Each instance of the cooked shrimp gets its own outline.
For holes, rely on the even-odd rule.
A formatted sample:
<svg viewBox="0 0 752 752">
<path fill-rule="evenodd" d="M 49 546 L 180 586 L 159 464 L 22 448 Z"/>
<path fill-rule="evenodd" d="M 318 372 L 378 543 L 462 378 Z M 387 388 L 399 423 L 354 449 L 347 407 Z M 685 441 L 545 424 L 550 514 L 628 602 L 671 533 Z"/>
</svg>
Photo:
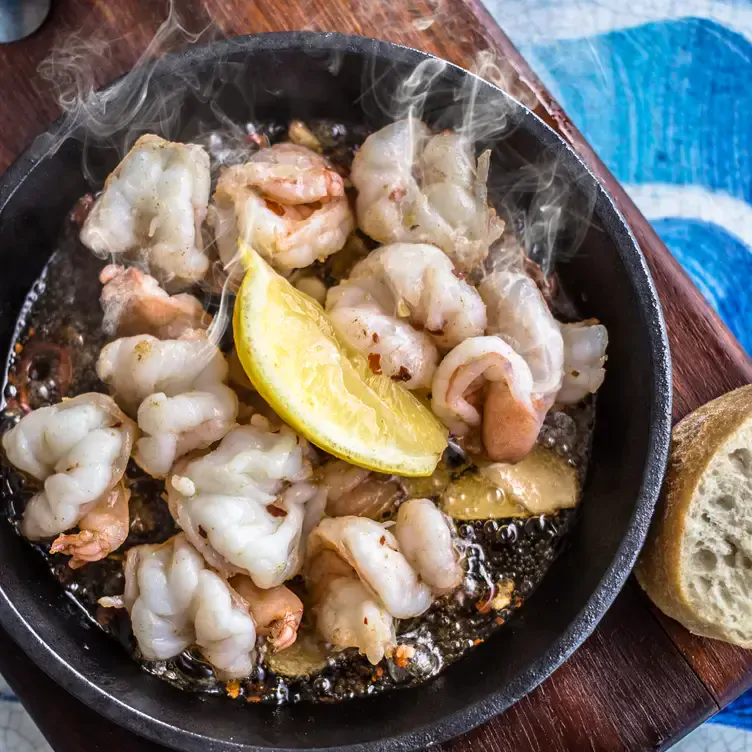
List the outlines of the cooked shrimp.
<svg viewBox="0 0 752 752">
<path fill-rule="evenodd" d="M 3 436 L 2 445 L 11 464 L 45 484 L 43 490 L 35 494 L 26 506 L 20 529 L 26 538 L 37 540 L 55 536 L 77 525 L 85 516 L 106 499 L 122 478 L 138 431 L 135 423 L 126 416 L 108 396 L 91 392 L 29 413 L 10 431 Z"/>
<path fill-rule="evenodd" d="M 283 650 L 295 643 L 304 608 L 301 600 L 286 586 L 281 585 L 268 589 L 258 588 L 249 577 L 239 575 L 232 578 L 230 583 L 233 588 L 248 604 L 256 625 L 257 633 L 263 636 L 269 636 L 271 644 L 275 651 Z"/>
<path fill-rule="evenodd" d="M 348 279 L 328 291 L 326 305 L 327 311 L 341 337 L 352 347 L 368 355 L 371 366 L 412 389 L 425 388 L 430 384 L 438 361 L 437 347 L 449 349 L 465 339 L 482 334 L 486 325 L 485 305 L 474 288 L 456 275 L 451 261 L 435 246 L 416 244 L 393 244 L 374 251 L 354 266 Z"/>
<path fill-rule="evenodd" d="M 159 545 L 142 545 L 131 548 L 127 553 L 125 571 L 125 592 L 123 596 L 103 598 L 99 604 L 108 607 L 124 607 L 128 610 L 134 635 L 145 660 L 164 660 L 174 657 L 193 644 L 197 644 L 219 679 L 244 678 L 251 673 L 255 660 L 256 630 L 248 605 L 222 578 L 208 569 L 199 553 L 189 544 L 184 535 L 178 535 Z"/>
<path fill-rule="evenodd" d="M 169 142 L 153 134 L 148 134 L 141 137 L 106 181 L 104 190 L 87 217 L 80 235 L 82 242 L 99 256 L 134 254 L 149 266 L 150 271 L 165 281 L 189 284 L 202 278 L 208 269 L 209 261 L 201 245 L 201 226 L 206 215 L 210 188 L 209 157 L 201 146 Z"/>
<path fill-rule="evenodd" d="M 535 282 L 525 274 L 503 271 L 491 273 L 479 286 L 479 291 L 487 307 L 488 315 L 487 333 L 501 336 L 527 362 L 533 377 L 533 390 L 536 394 L 545 395 L 555 394 L 560 388 L 563 376 L 564 346 L 560 326 L 551 313 Z"/>
<path fill-rule="evenodd" d="M 172 340 L 158 340 L 150 334 L 116 340 L 103 348 L 97 364 L 97 374 L 112 390 L 116 399 L 132 414 L 136 414 L 139 426 L 145 434 L 136 444 L 134 459 L 147 472 L 155 477 L 165 478 L 176 459 L 195 449 L 207 447 L 224 436 L 234 424 L 239 409 L 236 393 L 226 385 L 228 365 L 218 348 L 205 338 Z"/>
<path fill-rule="evenodd" d="M 215 569 L 229 574 L 240 573 L 249 575 L 258 588 L 270 588 L 280 585 L 298 572 L 301 555 L 301 543 L 306 504 L 313 501 L 320 492 L 316 487 L 303 481 L 310 473 L 310 465 L 306 457 L 305 442 L 286 426 L 276 432 L 271 431 L 268 423 L 260 416 L 253 416 L 252 425 L 236 427 L 223 439 L 218 448 L 202 457 L 178 465 L 167 485 L 169 508 L 177 523 Z"/>
<path fill-rule="evenodd" d="M 437 596 L 454 591 L 461 584 L 463 574 L 453 542 L 452 532 L 446 518 L 430 499 L 412 499 L 403 503 L 399 508 L 393 532 L 405 557 L 421 578 Z"/>
<path fill-rule="evenodd" d="M 432 388 L 432 410 L 455 435 L 466 435 L 473 427 L 481 427 L 484 446 L 489 457 L 495 461 L 516 462 L 523 458 L 534 445 L 544 417 L 553 399 L 534 394 L 532 373 L 524 360 L 500 337 L 486 336 L 467 340 L 450 352 L 438 367 Z M 468 401 L 471 395 L 484 388 L 488 384 L 482 419 L 479 410 Z"/>
<path fill-rule="evenodd" d="M 460 135 L 447 132 L 432 136 L 428 128 L 420 121 L 408 119 L 387 126 L 368 137 L 353 159 L 351 179 L 358 192 L 356 208 L 359 226 L 366 234 L 383 243 L 405 242 L 431 243 L 442 249 L 463 273 L 472 270 L 487 256 L 489 247 L 502 233 L 504 224 L 488 205 L 486 184 L 490 154 L 485 152 L 476 165 L 471 152 L 471 145 Z"/>
<path fill-rule="evenodd" d="M 399 243 L 377 249 L 356 265 L 343 285 L 357 285 L 368 291 L 386 313 L 405 319 L 430 333 L 440 348 L 450 349 L 469 337 L 478 336 L 484 332 L 487 323 L 486 308 L 478 292 L 457 274 L 451 261 L 435 246 L 423 244 Z"/>
<path fill-rule="evenodd" d="M 243 167 L 246 184 L 257 189 L 267 198 L 280 204 L 289 205 L 310 204 L 316 202 L 326 202 L 344 196 L 345 190 L 343 179 L 323 156 L 304 146 L 288 143 L 281 143 L 256 152 Z"/>
<path fill-rule="evenodd" d="M 377 373 L 382 373 L 412 390 L 429 388 L 439 359 L 436 345 L 428 334 L 417 330 L 407 322 L 385 313 L 367 291 L 357 285 L 342 284 L 330 289 L 327 295 L 327 312 L 337 332 L 352 348 L 367 355 L 370 368 Z"/>
<path fill-rule="evenodd" d="M 50 549 L 50 553 L 60 553 L 70 556 L 69 566 L 74 569 L 81 567 L 87 563 L 100 560 L 119 548 L 126 540 L 129 530 L 129 506 L 130 492 L 121 481 L 86 514 L 78 522 L 79 533 L 57 536 Z"/>
<path fill-rule="evenodd" d="M 306 569 L 306 582 L 313 599 L 316 628 L 320 635 L 338 651 L 350 648 L 356 648 L 367 657 L 371 664 L 376 665 L 386 656 L 391 656 L 396 648 L 396 640 L 393 617 L 360 581 L 356 572 L 333 551 L 325 549 L 319 551 L 308 563 Z"/>
<path fill-rule="evenodd" d="M 581 322 L 561 325 L 564 347 L 564 377 L 562 386 L 556 396 L 556 403 L 561 404 L 574 404 L 582 400 L 590 393 L 594 393 L 599 389 L 605 378 L 604 367 L 608 342 L 608 334 L 606 328 L 598 323 L 595 318 Z"/>
<path fill-rule="evenodd" d="M 220 176 L 209 218 L 222 262 L 228 269 L 236 258 L 240 240 L 251 246 L 280 272 L 306 267 L 318 260 L 323 260 L 342 248 L 355 223 L 344 189 L 342 178 L 330 167 L 324 158 L 305 148 L 291 144 L 280 144 L 258 152 L 250 162 L 225 169 Z"/>
<path fill-rule="evenodd" d="M 321 487 L 327 489 L 327 499 L 326 512 L 329 516 L 338 517 L 351 515 L 379 520 L 392 510 L 396 503 L 403 497 L 404 493 L 398 480 L 392 476 L 369 471 L 340 460 L 332 460 L 318 471 L 314 481 Z"/>
<path fill-rule="evenodd" d="M 420 615 L 428 609 L 433 600 L 431 590 L 421 581 L 400 550 L 395 536 L 380 523 L 361 517 L 348 516 L 323 519 L 311 534 L 309 541 L 309 552 L 312 557 L 321 549 L 331 549 L 353 568 L 362 582 L 378 599 L 394 618 L 408 618 Z"/>
<path fill-rule="evenodd" d="M 157 280 L 135 267 L 126 268 L 112 264 L 105 267 L 100 274 L 100 281 L 103 285 L 100 300 L 104 315 L 102 328 L 108 334 L 122 337 L 148 333 L 162 339 L 176 339 L 187 331 L 207 329 L 212 317 L 205 312 L 200 301 L 192 295 L 186 294 L 170 295 L 160 287 Z"/>
</svg>

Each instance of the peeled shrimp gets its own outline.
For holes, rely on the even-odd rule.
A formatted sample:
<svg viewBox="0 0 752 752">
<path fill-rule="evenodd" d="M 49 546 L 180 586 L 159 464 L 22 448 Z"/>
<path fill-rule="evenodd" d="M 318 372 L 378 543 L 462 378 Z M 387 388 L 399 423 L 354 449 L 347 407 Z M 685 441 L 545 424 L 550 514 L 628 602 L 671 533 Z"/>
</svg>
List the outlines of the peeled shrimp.
<svg viewBox="0 0 752 752">
<path fill-rule="evenodd" d="M 132 414 L 137 414 L 138 424 L 145 435 L 136 444 L 134 459 L 147 472 L 155 477 L 165 477 L 176 459 L 195 449 L 207 447 L 224 436 L 234 424 L 238 409 L 238 401 L 234 391 L 223 383 L 227 379 L 228 365 L 218 348 L 205 338 L 173 340 L 158 340 L 150 334 L 116 340 L 103 348 L 97 364 L 97 374 L 112 390 L 116 399 Z"/>
<path fill-rule="evenodd" d="M 460 584 L 463 574 L 453 542 L 452 532 L 446 518 L 430 499 L 412 499 L 403 503 L 399 508 L 393 532 L 402 553 L 421 578 L 437 596 L 454 591 Z"/>
<path fill-rule="evenodd" d="M 340 460 L 333 460 L 328 463 L 317 473 L 316 482 L 319 486 L 327 490 L 327 498 L 326 513 L 333 518 L 350 515 L 369 518 L 378 520 L 391 510 L 404 495 L 399 481 L 392 476 L 369 471 Z"/>
<path fill-rule="evenodd" d="M 88 514 L 105 502 L 124 474 L 134 441 L 138 434 L 137 426 L 115 404 L 111 398 L 97 393 L 90 393 L 30 412 L 10 431 L 3 436 L 2 443 L 8 459 L 14 466 L 45 484 L 43 490 L 35 494 L 26 506 L 21 524 L 21 530 L 25 537 L 34 540 L 55 536 L 75 526 Z M 113 549 L 104 544 L 100 550 L 103 556 Z M 119 545 L 116 534 L 109 542 Z"/>
<path fill-rule="evenodd" d="M 313 599 L 316 628 L 320 635 L 338 651 L 350 648 L 356 648 L 367 657 L 371 664 L 376 665 L 386 656 L 391 656 L 396 648 L 396 640 L 393 617 L 359 579 L 357 573 L 333 551 L 325 549 L 320 551 L 309 561 L 306 571 L 306 582 Z"/>
<path fill-rule="evenodd" d="M 238 244 L 241 240 L 258 252 L 279 271 L 303 268 L 334 253 L 342 248 L 355 223 L 344 189 L 344 181 L 324 158 L 307 148 L 291 144 L 278 144 L 256 153 L 248 163 L 227 168 L 221 174 L 214 196 L 209 221 L 213 228 L 220 258 L 227 269 L 238 254 Z"/>
<path fill-rule="evenodd" d="M 306 504 L 317 496 L 319 489 L 303 481 L 310 473 L 310 466 L 305 456 L 305 442 L 286 426 L 274 433 L 262 416 L 254 416 L 252 425 L 237 427 L 224 438 L 217 449 L 204 456 L 177 466 L 167 485 L 169 506 L 175 520 L 214 568 L 227 574 L 240 573 L 250 576 L 257 587 L 270 588 L 280 585 L 298 572 L 301 554 L 301 540 Z"/>
<path fill-rule="evenodd" d="M 327 298 L 327 312 L 337 332 L 353 349 L 367 354 L 371 369 L 402 383 L 408 389 L 422 389 L 430 386 L 438 361 L 438 351 L 434 342 L 428 334 L 417 330 L 407 322 L 385 313 L 368 292 L 358 285 L 342 284 L 330 289 Z"/>
<path fill-rule="evenodd" d="M 112 264 L 105 267 L 100 274 L 100 281 L 103 285 L 100 300 L 104 315 L 102 327 L 107 334 L 121 337 L 142 334 L 150 334 L 162 339 L 176 339 L 187 331 L 206 329 L 211 320 L 198 299 L 188 294 L 169 295 L 154 278 L 135 267 L 126 268 Z"/>
<path fill-rule="evenodd" d="M 487 151 L 475 164 L 469 143 L 462 136 L 449 132 L 433 135 L 423 123 L 413 118 L 388 125 L 367 138 L 353 160 L 351 179 L 358 192 L 356 208 L 359 227 L 368 235 L 382 243 L 406 242 L 431 243 L 442 249 L 461 271 L 467 272 L 479 265 L 487 255 L 489 247 L 502 233 L 504 224 L 488 205 L 486 185 L 490 155 Z"/>
<path fill-rule="evenodd" d="M 353 267 L 349 278 L 329 291 L 326 305 L 327 311 L 341 336 L 353 347 L 369 355 L 372 365 L 377 357 L 377 364 L 383 373 L 404 382 L 411 389 L 427 387 L 432 379 L 438 358 L 436 347 L 449 349 L 465 339 L 482 334 L 486 326 L 485 306 L 476 290 L 456 275 L 451 261 L 436 246 L 404 243 L 385 246 L 373 252 Z"/>
<path fill-rule="evenodd" d="M 243 167 L 246 184 L 259 190 L 266 198 L 284 205 L 310 204 L 316 202 L 324 202 L 345 196 L 344 181 L 325 158 L 307 147 L 290 143 L 280 143 L 255 153 Z"/>
<path fill-rule="evenodd" d="M 100 257 L 130 253 L 147 264 L 151 272 L 163 280 L 189 284 L 202 278 L 208 269 L 209 261 L 201 246 L 201 226 L 206 215 L 210 188 L 209 157 L 201 146 L 169 142 L 153 134 L 147 134 L 138 139 L 133 147 L 106 181 L 104 190 L 87 217 L 80 236 L 83 243 Z"/>
<path fill-rule="evenodd" d="M 259 635 L 269 637 L 272 646 L 275 651 L 284 650 L 295 643 L 304 608 L 301 600 L 286 586 L 281 585 L 268 589 L 258 588 L 249 577 L 238 575 L 231 580 L 232 587 L 248 604 Z"/>
<path fill-rule="evenodd" d="M 57 536 L 50 549 L 50 553 L 60 553 L 70 556 L 69 566 L 74 569 L 81 567 L 87 563 L 100 560 L 119 548 L 126 540 L 129 530 L 129 509 L 128 504 L 131 493 L 121 481 L 85 515 L 78 522 L 79 533 Z"/>
<path fill-rule="evenodd" d="M 373 594 L 392 616 L 399 618 L 408 618 L 420 615 L 429 608 L 433 600 L 432 593 L 428 586 L 420 581 L 418 576 L 399 549 L 397 538 L 380 523 L 361 517 L 324 518 L 311 534 L 309 541 L 309 555 L 314 556 L 317 550 L 332 549 L 346 562 L 354 568 L 363 584 Z"/>
<path fill-rule="evenodd" d="M 533 377 L 533 389 L 535 393 L 543 395 L 555 394 L 560 388 L 563 376 L 564 346 L 560 326 L 551 313 L 535 282 L 525 274 L 503 271 L 491 273 L 479 286 L 479 291 L 487 307 L 488 315 L 487 333 L 501 336 L 527 362 Z"/>
<path fill-rule="evenodd" d="M 450 352 L 437 369 L 432 388 L 432 410 L 455 435 L 466 435 L 472 428 L 481 427 L 484 446 L 489 457 L 495 461 L 516 462 L 523 458 L 534 445 L 545 415 L 551 404 L 552 398 L 542 397 L 533 391 L 534 383 L 530 369 L 524 359 L 499 337 L 487 336 L 467 340 Z M 485 388 L 488 384 L 482 415 L 470 401 Z"/>
<path fill-rule="evenodd" d="M 132 548 L 127 553 L 125 571 L 125 594 L 121 597 L 100 599 L 100 604 L 107 607 L 124 607 L 129 611 L 133 631 L 141 653 L 146 660 L 164 660 L 174 657 L 193 644 L 197 645 L 219 679 L 244 678 L 250 674 L 254 665 L 256 636 L 255 625 L 247 604 L 221 577 L 207 569 L 202 558 L 181 533 L 158 545 L 143 545 Z"/>
<path fill-rule="evenodd" d="M 564 377 L 562 386 L 556 396 L 556 403 L 561 404 L 574 404 L 584 399 L 587 394 L 596 392 L 605 379 L 604 367 L 608 342 L 608 331 L 593 318 L 582 322 L 560 325 L 564 344 Z"/>
</svg>

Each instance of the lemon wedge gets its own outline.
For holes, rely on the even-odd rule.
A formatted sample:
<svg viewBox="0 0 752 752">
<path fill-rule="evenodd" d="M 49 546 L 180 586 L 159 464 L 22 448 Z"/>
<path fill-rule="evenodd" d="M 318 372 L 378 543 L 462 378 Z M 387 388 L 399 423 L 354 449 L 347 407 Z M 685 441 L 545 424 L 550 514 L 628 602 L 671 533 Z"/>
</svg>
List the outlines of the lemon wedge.
<svg viewBox="0 0 752 752">
<path fill-rule="evenodd" d="M 255 388 L 282 418 L 297 431 L 322 449 L 353 464 L 373 470 L 407 476 L 428 476 L 433 472 L 446 446 L 447 431 L 430 410 L 409 391 L 385 376 L 373 374 L 364 355 L 347 347 L 339 338 L 321 306 L 274 271 L 255 251 L 246 245 L 240 251 L 247 269 L 235 303 L 233 321 L 236 351 L 245 371 Z"/>
</svg>

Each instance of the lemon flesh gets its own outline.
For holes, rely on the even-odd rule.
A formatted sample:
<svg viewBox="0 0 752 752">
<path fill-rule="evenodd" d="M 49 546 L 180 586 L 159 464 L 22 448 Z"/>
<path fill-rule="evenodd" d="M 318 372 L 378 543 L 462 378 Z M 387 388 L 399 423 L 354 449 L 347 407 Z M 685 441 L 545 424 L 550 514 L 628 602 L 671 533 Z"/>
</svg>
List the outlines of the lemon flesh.
<svg viewBox="0 0 752 752">
<path fill-rule="evenodd" d="M 278 414 L 299 433 L 324 450 L 353 464 L 381 472 L 410 476 L 427 476 L 433 472 L 446 446 L 447 431 L 430 410 L 409 391 L 386 376 L 373 373 L 364 355 L 347 347 L 339 338 L 321 306 L 281 277 L 251 248 L 244 246 L 241 251 L 247 270 L 235 303 L 233 322 L 236 350 L 245 371 L 253 385 Z"/>
</svg>

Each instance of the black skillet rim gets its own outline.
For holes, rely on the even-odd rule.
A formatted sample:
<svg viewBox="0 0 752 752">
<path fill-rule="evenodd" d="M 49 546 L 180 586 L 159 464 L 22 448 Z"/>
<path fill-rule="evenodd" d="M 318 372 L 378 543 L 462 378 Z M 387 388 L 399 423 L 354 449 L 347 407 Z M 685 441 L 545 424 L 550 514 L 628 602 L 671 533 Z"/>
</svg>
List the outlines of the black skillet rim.
<svg viewBox="0 0 752 752">
<path fill-rule="evenodd" d="M 327 752 L 404 752 L 440 743 L 466 732 L 508 708 L 554 672 L 588 637 L 622 588 L 633 567 L 644 542 L 659 493 L 667 461 L 670 441 L 672 388 L 670 351 L 661 306 L 645 259 L 627 223 L 599 181 L 566 142 L 536 115 L 505 92 L 500 93 L 522 109 L 531 133 L 545 145 L 550 146 L 588 175 L 604 199 L 605 214 L 601 218 L 621 257 L 645 316 L 652 363 L 651 404 L 651 425 L 645 469 L 629 527 L 608 569 L 585 605 L 566 630 L 539 659 L 511 681 L 476 704 L 456 712 L 426 727 L 371 742 L 329 747 Z M 223 749 L 250 752 L 267 752 L 271 747 L 219 740 L 170 725 L 137 710 L 107 693 L 63 660 L 36 635 L 32 625 L 23 618 L 0 584 L 0 623 L 32 660 L 70 693 L 108 719 L 144 737 L 176 749 L 197 750 L 215 749 L 218 741 Z M 328 52 L 346 51 L 416 64 L 433 56 L 411 48 L 370 38 L 331 32 L 292 32 L 252 34 L 188 48 L 155 61 L 156 76 L 214 57 L 241 50 L 270 50 L 298 49 Z M 64 123 L 61 117 L 20 155 L 0 179 L 0 216 L 16 189 L 40 163 L 49 142 L 43 137 L 56 133 Z"/>
</svg>

